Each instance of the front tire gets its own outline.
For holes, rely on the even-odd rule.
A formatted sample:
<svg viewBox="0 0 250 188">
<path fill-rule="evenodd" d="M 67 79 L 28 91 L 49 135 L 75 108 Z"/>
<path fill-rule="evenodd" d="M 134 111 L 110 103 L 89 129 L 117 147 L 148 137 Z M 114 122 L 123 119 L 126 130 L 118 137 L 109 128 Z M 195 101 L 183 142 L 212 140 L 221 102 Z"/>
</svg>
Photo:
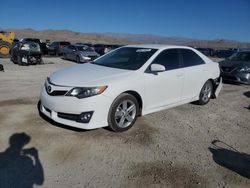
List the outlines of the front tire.
<svg viewBox="0 0 250 188">
<path fill-rule="evenodd" d="M 122 94 L 116 98 L 111 106 L 108 117 L 108 120 L 109 128 L 115 132 L 122 132 L 127 130 L 131 128 L 134 124 L 138 116 L 139 110 L 139 105 L 137 99 L 133 96 L 129 94 L 125 93 Z"/>
<path fill-rule="evenodd" d="M 78 56 L 76 56 L 76 63 L 79 63 L 77 64 L 82 63 L 80 61 L 80 57 Z"/>
<path fill-rule="evenodd" d="M 203 86 L 200 92 L 199 99 L 197 102 L 199 103 L 197 104 L 203 105 L 207 104 L 210 100 L 213 92 L 213 85 L 211 81 L 209 79 Z"/>
<path fill-rule="evenodd" d="M 63 59 L 66 60 L 67 60 L 67 56 L 66 53 L 63 53 Z"/>
<path fill-rule="evenodd" d="M 23 65 L 22 58 L 21 56 L 17 56 L 17 64 L 19 65 Z"/>
</svg>

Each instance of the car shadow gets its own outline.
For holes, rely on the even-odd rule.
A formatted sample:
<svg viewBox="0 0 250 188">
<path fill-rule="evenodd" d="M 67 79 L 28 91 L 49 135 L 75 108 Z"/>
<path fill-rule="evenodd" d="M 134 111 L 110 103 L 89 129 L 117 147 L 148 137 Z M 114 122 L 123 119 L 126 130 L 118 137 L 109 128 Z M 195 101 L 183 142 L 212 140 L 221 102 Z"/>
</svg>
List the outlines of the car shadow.
<svg viewBox="0 0 250 188">
<path fill-rule="evenodd" d="M 30 148 L 23 148 L 31 141 L 31 137 L 25 133 L 14 133 L 9 139 L 9 146 L 4 152 L 0 152 L 0 187 L 20 187 L 31 188 L 35 185 L 42 185 L 44 181 L 44 173 L 42 165 L 39 158 L 38 150 L 34 147 Z"/>
<path fill-rule="evenodd" d="M 222 83 L 225 84 L 234 85 L 239 86 L 243 84 L 239 83 L 227 80 L 222 80 Z"/>
<path fill-rule="evenodd" d="M 248 98 L 250 98 L 250 91 L 246 91 L 248 92 L 244 92 L 244 95 Z"/>
<path fill-rule="evenodd" d="M 77 62 L 73 60 L 69 59 L 65 59 L 64 57 L 61 57 L 61 59 L 67 61 L 72 62 L 77 64 Z"/>
<path fill-rule="evenodd" d="M 246 91 L 248 92 L 244 92 L 244 95 L 248 98 L 250 98 L 250 91 Z M 248 107 L 244 107 L 249 110 L 250 110 L 250 105 Z"/>
<path fill-rule="evenodd" d="M 223 142 L 218 140 L 215 140 L 212 142 L 213 146 L 208 148 L 213 155 L 213 160 L 219 165 L 237 173 L 242 176 L 246 178 L 250 179 L 250 155 L 243 153 L 240 152 Z M 227 146 L 229 148 L 224 148 L 217 145 L 217 144 L 221 143 Z"/>
<path fill-rule="evenodd" d="M 40 111 L 40 101 L 38 101 L 37 105 L 37 109 L 39 113 L 39 116 L 46 121 L 52 125 L 56 127 L 57 127 L 73 131 L 78 132 L 87 132 L 91 130 L 87 130 L 78 128 L 72 127 L 56 122 L 49 118 Z"/>
</svg>

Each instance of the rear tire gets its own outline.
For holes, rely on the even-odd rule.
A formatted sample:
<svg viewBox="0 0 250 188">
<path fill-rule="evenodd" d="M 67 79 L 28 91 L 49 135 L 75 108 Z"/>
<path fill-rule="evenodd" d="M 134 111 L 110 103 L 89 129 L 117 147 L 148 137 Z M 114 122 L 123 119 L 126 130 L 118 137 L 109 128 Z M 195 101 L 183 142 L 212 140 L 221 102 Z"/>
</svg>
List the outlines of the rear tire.
<svg viewBox="0 0 250 188">
<path fill-rule="evenodd" d="M 41 57 L 38 63 L 39 64 L 44 64 L 44 62 L 42 58 Z"/>
<path fill-rule="evenodd" d="M 13 56 L 11 59 L 11 60 L 14 64 L 18 64 L 17 57 Z"/>
<path fill-rule="evenodd" d="M 199 100 L 196 102 L 200 105 L 204 105 L 207 104 L 210 100 L 212 96 L 213 90 L 213 85 L 211 81 L 209 79 L 203 86 L 200 92 L 199 96 Z"/>
<path fill-rule="evenodd" d="M 63 53 L 63 59 L 66 60 L 67 60 L 67 56 L 66 53 Z"/>
<path fill-rule="evenodd" d="M 109 111 L 108 120 L 109 128 L 115 132 L 122 132 L 127 130 L 131 128 L 134 124 L 137 119 L 139 112 L 139 106 L 138 102 L 135 97 L 129 94 L 125 93 L 123 93 L 115 99 L 111 106 Z"/>
</svg>

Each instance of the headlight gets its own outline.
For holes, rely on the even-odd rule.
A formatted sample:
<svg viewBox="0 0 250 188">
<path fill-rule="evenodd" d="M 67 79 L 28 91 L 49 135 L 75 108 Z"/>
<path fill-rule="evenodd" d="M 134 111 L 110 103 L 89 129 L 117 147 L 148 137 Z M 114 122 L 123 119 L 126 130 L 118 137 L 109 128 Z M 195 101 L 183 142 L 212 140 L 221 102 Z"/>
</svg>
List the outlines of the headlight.
<svg viewBox="0 0 250 188">
<path fill-rule="evenodd" d="M 106 90 L 107 86 L 101 86 L 99 87 L 84 88 L 78 87 L 74 88 L 69 91 L 66 95 L 67 96 L 73 96 L 79 98 L 79 99 L 84 98 L 90 97 L 96 95 L 100 94 L 104 92 Z"/>
<path fill-rule="evenodd" d="M 241 68 L 237 71 L 241 72 L 245 72 L 250 73 L 250 66 L 246 66 Z"/>
</svg>

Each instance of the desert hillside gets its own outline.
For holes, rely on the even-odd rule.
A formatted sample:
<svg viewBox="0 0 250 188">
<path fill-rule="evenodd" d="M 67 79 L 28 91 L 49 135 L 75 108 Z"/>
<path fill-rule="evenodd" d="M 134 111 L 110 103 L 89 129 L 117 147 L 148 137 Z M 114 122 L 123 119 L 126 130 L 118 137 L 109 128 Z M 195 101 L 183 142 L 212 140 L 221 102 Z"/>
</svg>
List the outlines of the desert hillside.
<svg viewBox="0 0 250 188">
<path fill-rule="evenodd" d="M 222 39 L 212 40 L 201 40 L 185 38 L 175 37 L 169 37 L 153 35 L 139 34 L 114 33 L 86 33 L 76 32 L 68 30 L 45 30 L 39 31 L 31 29 L 2 29 L 0 30 L 14 31 L 18 39 L 26 37 L 30 37 L 39 38 L 42 40 L 50 39 L 51 41 L 62 40 L 73 42 L 83 42 L 98 43 L 121 44 L 138 44 L 142 43 L 159 44 L 165 44 L 186 45 L 198 47 L 213 48 L 250 48 L 250 43 L 244 43 L 236 41 Z"/>
</svg>

